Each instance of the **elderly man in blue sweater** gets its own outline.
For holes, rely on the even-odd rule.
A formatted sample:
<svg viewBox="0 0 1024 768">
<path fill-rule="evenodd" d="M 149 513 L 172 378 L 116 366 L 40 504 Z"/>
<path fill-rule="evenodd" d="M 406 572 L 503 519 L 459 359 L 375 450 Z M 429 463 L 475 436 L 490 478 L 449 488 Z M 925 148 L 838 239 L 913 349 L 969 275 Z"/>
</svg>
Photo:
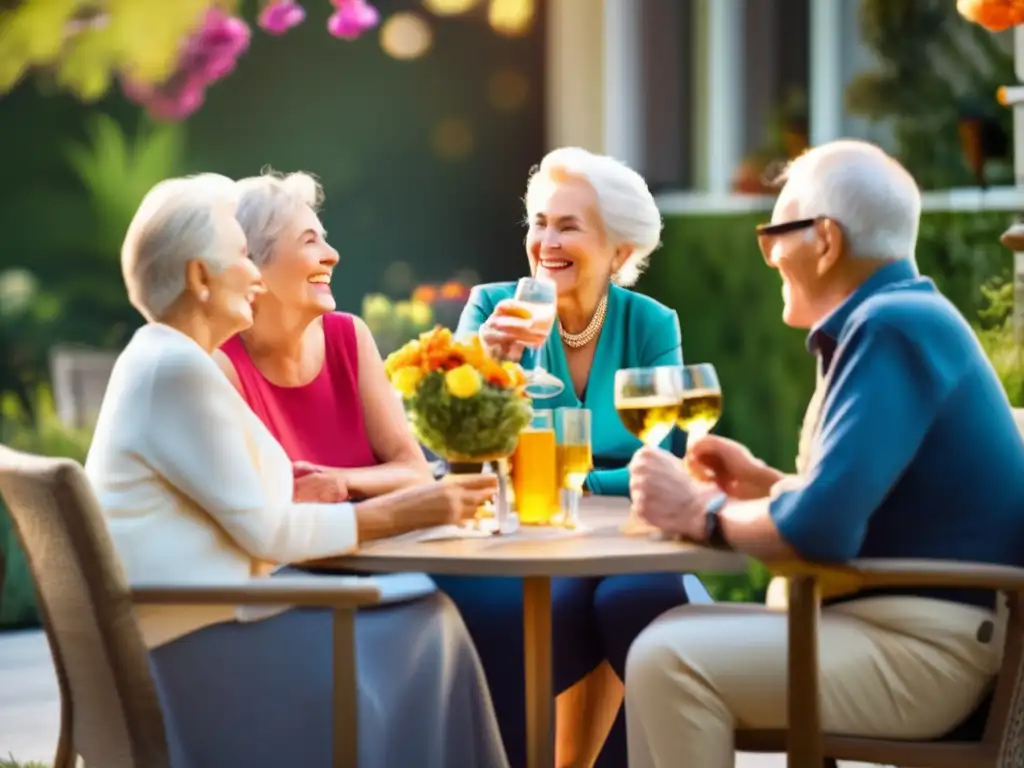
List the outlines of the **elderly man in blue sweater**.
<svg viewBox="0 0 1024 768">
<path fill-rule="evenodd" d="M 965 319 L 915 267 L 914 257 L 921 207 L 920 191 L 907 171 L 875 145 L 843 140 L 818 147 L 792 162 L 770 223 L 757 229 L 765 261 L 781 275 L 787 325 L 809 329 L 807 348 L 817 358 L 818 384 L 805 421 L 796 475 L 788 476 L 755 458 L 740 443 L 711 436 L 691 446 L 686 467 L 659 449 L 642 449 L 631 464 L 631 493 L 640 514 L 662 530 L 771 561 L 798 558 L 836 563 L 855 558 L 912 558 L 1024 565 L 1024 445 L 1002 387 Z M 927 739 L 940 737 L 968 717 L 985 697 L 1000 663 L 1002 622 L 992 591 L 901 589 L 852 593 L 826 600 L 819 625 L 823 724 L 828 732 L 885 738 Z M 627 664 L 626 691 L 630 768 L 725 768 L 733 765 L 734 728 L 786 728 L 786 615 L 778 609 L 688 606 L 665 613 L 634 642 Z"/>
</svg>

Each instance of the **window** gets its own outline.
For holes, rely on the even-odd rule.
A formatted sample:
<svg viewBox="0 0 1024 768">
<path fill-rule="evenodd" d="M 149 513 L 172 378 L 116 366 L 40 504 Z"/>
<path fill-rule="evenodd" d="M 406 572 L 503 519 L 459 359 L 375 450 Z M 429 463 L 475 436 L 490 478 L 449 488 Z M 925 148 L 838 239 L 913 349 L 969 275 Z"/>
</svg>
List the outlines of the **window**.
<svg viewBox="0 0 1024 768">
<path fill-rule="evenodd" d="M 640 81 L 643 89 L 643 113 L 641 170 L 652 189 L 690 189 L 694 187 L 695 95 L 695 29 L 694 0 L 660 0 L 641 4 L 639 10 Z"/>
</svg>

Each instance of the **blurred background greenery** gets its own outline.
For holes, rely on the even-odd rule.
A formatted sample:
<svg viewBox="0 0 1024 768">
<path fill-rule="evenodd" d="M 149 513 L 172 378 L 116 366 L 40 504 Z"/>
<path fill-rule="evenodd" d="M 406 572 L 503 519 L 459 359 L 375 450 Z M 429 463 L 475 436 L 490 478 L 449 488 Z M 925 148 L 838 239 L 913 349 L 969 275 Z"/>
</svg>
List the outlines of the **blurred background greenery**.
<svg viewBox="0 0 1024 768">
<path fill-rule="evenodd" d="M 90 430 L 62 417 L 55 401 L 52 352 L 57 347 L 117 352 L 141 322 L 125 299 L 118 263 L 120 237 L 145 190 L 167 176 L 208 170 L 240 178 L 266 167 L 317 172 L 327 192 L 323 221 L 342 257 L 333 287 L 341 308 L 363 314 L 384 354 L 436 322 L 453 327 L 469 287 L 478 282 L 520 277 L 524 269 L 521 199 L 528 173 L 545 151 L 547 72 L 551 64 L 545 3 L 462 2 L 471 11 L 453 16 L 432 12 L 450 0 L 379 0 L 381 28 L 350 43 L 326 34 L 330 3 L 307 1 L 308 21 L 283 36 L 255 35 L 235 70 L 206 92 L 203 106 L 186 120 L 162 123 L 121 93 L 109 71 L 112 62 L 137 61 L 155 83 L 176 65 L 163 48 L 207 6 L 200 0 L 110 0 L 132 45 L 112 52 L 102 29 L 72 38 L 72 65 L 44 66 L 24 78 L 21 65 L 55 60 L 66 24 L 44 19 L 12 33 L 10 11 L 45 6 L 53 13 L 91 4 L 0 0 L 0 91 L 11 85 L 0 105 L 0 308 L 0 442 L 34 452 L 84 459 Z M 814 381 L 802 334 L 782 326 L 778 278 L 765 268 L 752 234 L 768 203 L 732 208 L 743 212 L 678 212 L 667 215 L 663 244 L 638 288 L 679 311 L 686 359 L 714 361 L 727 394 L 720 433 L 742 440 L 767 461 L 785 469 L 793 466 L 799 424 Z M 873 65 L 848 84 L 846 111 L 883 130 L 888 147 L 908 165 L 927 190 L 1011 182 L 1010 113 L 993 103 L 995 86 L 1015 81 L 1008 46 L 957 19 L 952 0 L 859 0 L 861 35 Z M 922 220 L 918 262 L 975 325 L 1015 404 L 1024 406 L 1024 376 L 1013 328 L 1012 257 L 997 241 L 1012 217 L 1007 211 L 931 211 Z M 781 83 L 763 134 L 736 171 L 736 193 L 762 193 L 765 170 L 802 150 L 808 142 L 807 72 L 799 83 Z M 0 509 L 0 627 L 37 623 L 31 583 L 7 516 Z M 706 579 L 718 599 L 755 600 L 762 597 L 767 575 L 757 567 L 748 575 Z M 498 7 L 533 9 L 511 28 L 492 13 Z M 254 22 L 258 4 L 232 1 L 222 6 Z M 776 3 L 807 15 L 810 0 Z M 956 66 L 928 66 L 938 56 Z"/>
</svg>

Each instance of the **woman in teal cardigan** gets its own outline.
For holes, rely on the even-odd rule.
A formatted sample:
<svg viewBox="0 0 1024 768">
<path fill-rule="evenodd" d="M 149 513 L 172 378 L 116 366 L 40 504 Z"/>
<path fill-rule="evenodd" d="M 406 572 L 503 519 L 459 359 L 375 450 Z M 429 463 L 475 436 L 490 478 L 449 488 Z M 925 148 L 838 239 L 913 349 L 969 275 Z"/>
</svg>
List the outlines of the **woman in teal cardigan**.
<svg viewBox="0 0 1024 768">
<path fill-rule="evenodd" d="M 460 320 L 458 334 L 478 334 L 493 355 L 519 360 L 527 346 L 543 343 L 539 363 L 566 385 L 561 395 L 535 403 L 540 408 L 583 407 L 592 411 L 592 441 L 595 467 L 585 482 L 590 493 L 628 496 L 628 462 L 641 443 L 623 427 L 614 407 L 613 377 L 619 368 L 682 364 L 681 337 L 677 312 L 624 286 L 633 285 L 660 239 L 661 217 L 642 177 L 614 159 L 571 148 L 550 152 L 530 179 L 526 199 L 529 231 L 525 245 L 532 274 L 552 279 L 558 287 L 558 324 L 548 338 L 534 336 L 514 308 L 515 283 L 498 283 L 474 287 Z M 689 600 L 678 572 L 597 578 L 565 578 L 553 580 L 554 660 L 556 695 L 572 687 L 608 662 L 621 681 L 630 642 L 658 615 Z M 483 662 L 512 768 L 523 765 L 525 740 L 522 630 L 522 585 L 519 579 L 438 576 L 434 580 L 459 606 Z M 596 764 L 600 768 L 626 766 L 624 714 L 620 711 Z M 588 756 L 598 751 L 600 734 L 569 734 L 559 710 L 559 746 L 575 740 L 574 749 Z M 592 685 L 598 709 L 619 692 Z M 682 439 L 665 444 L 682 455 Z"/>
</svg>

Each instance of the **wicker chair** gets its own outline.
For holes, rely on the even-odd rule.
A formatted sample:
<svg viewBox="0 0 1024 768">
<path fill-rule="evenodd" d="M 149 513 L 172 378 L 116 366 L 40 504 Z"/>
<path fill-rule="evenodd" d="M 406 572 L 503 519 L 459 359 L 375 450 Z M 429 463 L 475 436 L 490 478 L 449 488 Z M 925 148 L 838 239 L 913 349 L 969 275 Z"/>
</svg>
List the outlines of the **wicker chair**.
<svg viewBox="0 0 1024 768">
<path fill-rule="evenodd" d="M 973 563 L 900 560 L 868 560 L 837 567 L 808 563 L 789 580 L 788 723 L 800 723 L 800 728 L 776 731 L 739 731 L 736 735 L 737 750 L 753 752 L 787 752 L 789 768 L 835 768 L 837 759 L 895 765 L 905 768 L 1024 768 L 1024 569 Z M 1007 595 L 1008 614 L 1003 661 L 991 694 L 967 720 L 941 739 L 925 742 L 886 740 L 823 734 L 820 717 L 818 646 L 818 621 L 821 603 L 818 582 L 823 579 L 853 587 L 950 587 L 992 589 Z M 1024 409 L 1013 410 L 1018 429 L 1024 434 Z"/>
<path fill-rule="evenodd" d="M 71 460 L 44 458 L 18 453 L 0 445 L 0 495 L 7 504 L 36 585 L 44 625 L 61 693 L 61 725 L 54 768 L 74 768 L 78 759 L 95 768 L 172 768 L 161 710 L 147 652 L 132 606 L 144 604 L 183 605 L 250 604 L 330 607 L 334 612 L 334 667 L 335 767 L 355 768 L 357 759 L 354 615 L 357 607 L 377 602 L 380 591 L 368 581 L 342 577 L 287 577 L 232 584 L 127 584 L 93 494 L 81 467 Z"/>
</svg>

